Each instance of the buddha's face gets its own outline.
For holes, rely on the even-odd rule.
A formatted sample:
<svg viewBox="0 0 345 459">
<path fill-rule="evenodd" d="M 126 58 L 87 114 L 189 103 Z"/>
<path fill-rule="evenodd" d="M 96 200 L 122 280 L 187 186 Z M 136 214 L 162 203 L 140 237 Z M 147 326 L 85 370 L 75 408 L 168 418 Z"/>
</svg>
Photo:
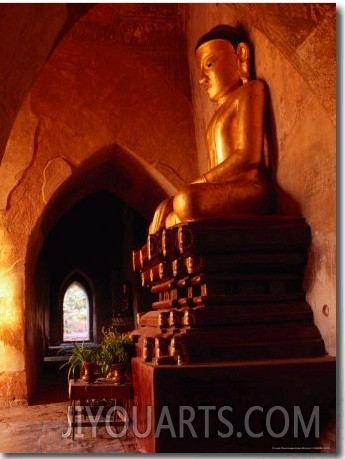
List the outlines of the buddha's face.
<svg viewBox="0 0 345 459">
<path fill-rule="evenodd" d="M 199 83 L 205 87 L 211 100 L 218 102 L 227 94 L 241 85 L 241 81 L 239 76 L 238 61 L 238 57 L 232 45 L 228 41 L 221 39 L 214 39 L 203 44 L 196 50 L 196 56 L 200 67 L 201 75 Z"/>
</svg>

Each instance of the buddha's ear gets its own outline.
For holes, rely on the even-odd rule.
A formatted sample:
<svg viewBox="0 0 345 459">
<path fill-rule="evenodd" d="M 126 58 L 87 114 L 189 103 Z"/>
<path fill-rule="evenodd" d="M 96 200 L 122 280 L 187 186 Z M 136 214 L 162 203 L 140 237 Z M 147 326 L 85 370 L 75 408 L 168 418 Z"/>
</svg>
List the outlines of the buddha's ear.
<svg viewBox="0 0 345 459">
<path fill-rule="evenodd" d="M 240 42 L 237 46 L 236 51 L 238 58 L 239 72 L 240 78 L 244 84 L 248 81 L 250 72 L 250 52 L 248 44 L 244 42 Z"/>
</svg>

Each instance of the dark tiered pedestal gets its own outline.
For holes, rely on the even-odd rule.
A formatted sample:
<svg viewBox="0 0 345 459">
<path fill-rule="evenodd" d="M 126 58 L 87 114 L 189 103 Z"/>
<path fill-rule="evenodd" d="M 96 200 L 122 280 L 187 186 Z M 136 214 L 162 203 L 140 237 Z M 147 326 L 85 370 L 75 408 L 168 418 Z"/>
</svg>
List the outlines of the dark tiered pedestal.
<svg viewBox="0 0 345 459">
<path fill-rule="evenodd" d="M 314 323 L 311 307 L 306 301 L 303 286 L 303 278 L 310 241 L 310 230 L 303 218 L 260 217 L 232 220 L 191 222 L 180 224 L 148 237 L 147 244 L 133 254 L 133 268 L 140 273 L 143 287 L 150 288 L 155 297 L 151 310 L 140 317 L 138 329 L 133 332 L 138 356 L 133 365 L 135 395 L 138 405 L 139 426 L 146 422 L 145 406 L 152 405 L 157 429 L 161 408 L 168 405 L 177 419 L 179 406 L 218 406 L 217 410 L 230 404 L 237 424 L 244 421 L 245 412 L 253 406 L 259 406 L 268 411 L 275 406 L 283 406 L 282 416 L 289 417 L 291 426 L 294 418 L 293 407 L 297 405 L 306 416 L 313 406 L 323 404 L 322 415 L 324 419 L 335 398 L 335 360 L 326 356 L 323 339 Z M 275 443 L 290 443 L 298 446 L 299 438 L 291 438 L 289 429 L 281 440 L 266 433 L 252 438 L 243 431 L 238 435 L 226 436 L 215 433 L 204 438 L 197 432 L 197 440 L 192 434 L 168 438 L 171 428 L 160 429 L 160 435 L 140 439 L 142 449 L 147 452 L 239 452 L 254 451 L 257 446 L 263 451 L 278 452 L 271 449 Z M 265 413 L 256 409 L 252 419 L 258 419 L 257 429 L 262 427 L 262 417 Z M 201 424 L 205 413 L 195 412 L 196 423 Z M 315 443 L 315 437 L 301 443 Z M 213 419 L 216 426 L 220 420 Z"/>
<path fill-rule="evenodd" d="M 310 453 L 327 452 L 319 450 L 319 438 L 335 406 L 336 383 L 335 362 L 332 357 L 281 359 L 195 364 L 179 366 L 167 365 L 155 365 L 143 362 L 141 358 L 134 359 L 132 367 L 134 390 L 134 406 L 137 406 L 137 417 L 134 421 L 138 432 L 137 441 L 142 452 L 151 453 Z"/>
</svg>

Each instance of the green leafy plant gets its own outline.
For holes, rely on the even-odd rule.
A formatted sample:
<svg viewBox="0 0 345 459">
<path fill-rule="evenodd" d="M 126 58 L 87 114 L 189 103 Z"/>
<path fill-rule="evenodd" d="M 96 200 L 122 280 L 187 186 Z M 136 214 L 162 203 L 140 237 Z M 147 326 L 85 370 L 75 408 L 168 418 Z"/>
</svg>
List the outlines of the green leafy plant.
<svg viewBox="0 0 345 459">
<path fill-rule="evenodd" d="M 120 333 L 116 331 L 108 331 L 104 333 L 103 339 L 101 343 L 103 365 L 106 372 L 109 369 L 111 365 L 117 363 L 125 364 L 129 364 L 131 359 L 135 354 L 135 347 L 134 343 L 128 334 L 124 333 Z"/>
<path fill-rule="evenodd" d="M 64 367 L 68 367 L 68 373 L 67 377 L 69 380 L 71 375 L 75 375 L 76 370 L 85 362 L 90 363 L 101 364 L 102 360 L 102 351 L 101 346 L 85 346 L 83 342 L 81 345 L 77 343 L 73 343 L 73 349 L 68 361 L 61 365 L 60 370 Z"/>
</svg>

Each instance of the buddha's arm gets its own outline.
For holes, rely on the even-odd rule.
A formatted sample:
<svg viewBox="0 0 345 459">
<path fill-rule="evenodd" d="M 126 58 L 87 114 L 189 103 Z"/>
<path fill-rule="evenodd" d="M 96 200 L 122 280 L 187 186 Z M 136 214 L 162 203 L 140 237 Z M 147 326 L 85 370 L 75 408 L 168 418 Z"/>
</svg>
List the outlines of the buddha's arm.
<svg viewBox="0 0 345 459">
<path fill-rule="evenodd" d="M 167 217 L 173 210 L 173 197 L 169 197 L 160 203 L 155 211 L 153 219 L 149 227 L 149 234 L 153 234 L 165 227 L 165 221 Z"/>
<path fill-rule="evenodd" d="M 263 133 L 264 129 L 264 112 L 266 93 L 264 84 L 259 81 L 253 81 L 246 84 L 243 88 L 238 101 L 237 112 L 234 118 L 234 113 L 226 114 L 221 122 L 225 123 L 222 130 L 222 138 L 217 140 L 217 144 L 221 146 L 225 160 L 207 172 L 194 182 L 216 182 L 231 179 L 257 168 L 263 159 L 262 158 Z"/>
</svg>

